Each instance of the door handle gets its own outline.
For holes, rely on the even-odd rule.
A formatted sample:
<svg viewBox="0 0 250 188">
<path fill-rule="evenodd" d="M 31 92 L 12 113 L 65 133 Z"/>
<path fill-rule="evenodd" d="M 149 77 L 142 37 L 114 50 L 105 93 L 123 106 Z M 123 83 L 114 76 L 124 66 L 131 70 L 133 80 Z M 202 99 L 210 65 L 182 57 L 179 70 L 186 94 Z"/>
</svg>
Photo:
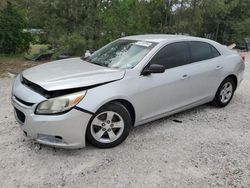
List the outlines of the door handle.
<svg viewBox="0 0 250 188">
<path fill-rule="evenodd" d="M 189 77 L 186 73 L 185 75 L 183 75 L 181 79 L 184 80 L 188 78 Z"/>
<path fill-rule="evenodd" d="M 216 70 L 219 70 L 223 68 L 223 67 L 218 65 L 217 67 L 216 65 Z"/>
</svg>

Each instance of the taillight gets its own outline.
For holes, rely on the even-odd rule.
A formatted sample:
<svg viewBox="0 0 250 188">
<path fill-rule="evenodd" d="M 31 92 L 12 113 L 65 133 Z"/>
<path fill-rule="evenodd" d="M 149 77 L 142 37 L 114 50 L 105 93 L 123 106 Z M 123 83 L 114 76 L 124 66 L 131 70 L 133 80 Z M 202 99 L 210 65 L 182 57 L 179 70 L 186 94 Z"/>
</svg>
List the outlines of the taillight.
<svg viewBox="0 0 250 188">
<path fill-rule="evenodd" d="M 241 54 L 240 54 L 242 61 L 245 62 L 245 55 Z"/>
</svg>

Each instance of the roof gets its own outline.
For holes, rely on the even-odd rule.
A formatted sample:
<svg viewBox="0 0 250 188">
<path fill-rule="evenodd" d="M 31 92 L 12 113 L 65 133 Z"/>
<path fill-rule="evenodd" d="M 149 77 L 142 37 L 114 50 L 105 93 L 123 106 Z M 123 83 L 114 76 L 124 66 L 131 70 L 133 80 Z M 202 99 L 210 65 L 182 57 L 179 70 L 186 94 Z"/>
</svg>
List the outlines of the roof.
<svg viewBox="0 0 250 188">
<path fill-rule="evenodd" d="M 138 35 L 123 37 L 123 39 L 134 40 L 140 40 L 152 42 L 157 42 L 157 43 L 165 41 L 169 41 L 178 39 L 183 40 L 193 39 L 194 41 L 194 39 L 198 40 L 196 39 L 202 40 L 202 38 L 195 37 L 182 35 L 176 35 L 160 34 L 149 34 L 145 35 Z"/>
</svg>

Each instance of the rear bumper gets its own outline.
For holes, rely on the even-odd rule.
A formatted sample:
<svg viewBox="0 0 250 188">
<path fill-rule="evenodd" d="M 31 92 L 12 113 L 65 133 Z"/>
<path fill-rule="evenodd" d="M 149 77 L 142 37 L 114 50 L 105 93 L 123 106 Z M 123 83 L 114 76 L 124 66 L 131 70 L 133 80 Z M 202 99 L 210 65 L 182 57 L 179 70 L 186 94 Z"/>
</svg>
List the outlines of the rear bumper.
<svg viewBox="0 0 250 188">
<path fill-rule="evenodd" d="M 78 110 L 74 109 L 64 114 L 58 115 L 40 115 L 34 114 L 36 104 L 31 106 L 27 106 L 17 100 L 15 96 L 12 96 L 12 104 L 14 107 L 15 117 L 21 128 L 26 134 L 29 137 L 35 140 L 40 143 L 56 147 L 67 148 L 80 148 L 85 147 L 85 135 L 87 126 L 90 119 L 92 115 Z"/>
</svg>

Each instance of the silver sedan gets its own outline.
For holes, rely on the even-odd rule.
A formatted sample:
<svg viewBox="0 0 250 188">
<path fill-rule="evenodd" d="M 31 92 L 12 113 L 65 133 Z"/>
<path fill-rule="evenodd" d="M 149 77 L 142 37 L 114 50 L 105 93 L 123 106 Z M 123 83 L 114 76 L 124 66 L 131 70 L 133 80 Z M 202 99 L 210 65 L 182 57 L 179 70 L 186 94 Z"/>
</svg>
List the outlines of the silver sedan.
<svg viewBox="0 0 250 188">
<path fill-rule="evenodd" d="M 12 103 L 14 107 L 15 116 L 25 134 L 40 143 L 58 147 L 71 148 L 80 148 L 85 146 L 86 141 L 97 147 L 104 148 L 114 147 L 124 141 L 133 127 L 200 105 L 211 102 L 218 107 L 225 107 L 231 100 L 236 89 L 242 81 L 245 66 L 243 60 L 239 54 L 216 42 L 207 39 L 174 35 L 141 35 L 121 38 L 105 46 L 87 57 L 66 59 L 43 64 L 24 71 L 15 79 L 12 92 Z"/>
</svg>

